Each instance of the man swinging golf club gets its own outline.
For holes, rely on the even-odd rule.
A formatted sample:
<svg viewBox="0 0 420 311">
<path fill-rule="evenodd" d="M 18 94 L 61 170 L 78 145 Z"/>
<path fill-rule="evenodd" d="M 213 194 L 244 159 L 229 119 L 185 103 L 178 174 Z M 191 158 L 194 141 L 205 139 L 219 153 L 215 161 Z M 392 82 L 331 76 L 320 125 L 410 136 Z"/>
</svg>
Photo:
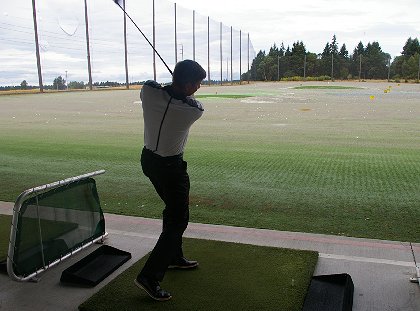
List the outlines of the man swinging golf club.
<svg viewBox="0 0 420 311">
<path fill-rule="evenodd" d="M 164 87 L 154 81 L 147 81 L 142 88 L 140 96 L 142 103 L 144 122 L 144 146 L 141 156 L 141 164 L 143 172 L 151 181 L 156 191 L 165 204 L 163 212 L 163 228 L 159 238 L 147 261 L 135 280 L 136 285 L 146 291 L 151 298 L 160 301 L 168 300 L 172 297 L 170 293 L 160 288 L 160 283 L 163 279 L 167 268 L 191 269 L 198 267 L 198 262 L 187 260 L 184 256 L 182 246 L 182 236 L 188 224 L 189 218 L 189 195 L 190 183 L 187 171 L 187 164 L 183 159 L 183 154 L 190 128 L 193 123 L 201 117 L 203 110 L 201 103 L 191 96 L 199 89 L 202 81 L 206 76 L 206 72 L 197 62 L 190 60 L 185 60 L 176 64 L 173 74 L 172 84 Z"/>
</svg>

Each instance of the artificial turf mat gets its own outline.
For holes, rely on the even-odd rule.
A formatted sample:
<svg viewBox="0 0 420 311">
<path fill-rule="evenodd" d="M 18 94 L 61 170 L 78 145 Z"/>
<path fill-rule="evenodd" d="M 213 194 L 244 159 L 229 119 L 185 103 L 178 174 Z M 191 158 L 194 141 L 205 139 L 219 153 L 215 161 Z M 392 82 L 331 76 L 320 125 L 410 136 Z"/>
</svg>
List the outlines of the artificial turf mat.
<svg viewBox="0 0 420 311">
<path fill-rule="evenodd" d="M 137 262 L 78 307 L 80 311 L 119 310 L 174 310 L 198 310 L 202 311 L 211 310 L 271 310 L 282 311 L 302 310 L 305 296 L 313 274 L 318 257 L 318 253 L 310 251 L 305 251 L 214 241 L 194 239 L 184 239 L 184 246 L 189 258 L 198 260 L 200 265 L 197 269 L 188 271 L 168 270 L 161 286 L 172 294 L 172 300 L 165 302 L 156 302 L 147 296 L 145 292 L 134 285 L 133 281 L 144 264 L 147 256 Z"/>
</svg>

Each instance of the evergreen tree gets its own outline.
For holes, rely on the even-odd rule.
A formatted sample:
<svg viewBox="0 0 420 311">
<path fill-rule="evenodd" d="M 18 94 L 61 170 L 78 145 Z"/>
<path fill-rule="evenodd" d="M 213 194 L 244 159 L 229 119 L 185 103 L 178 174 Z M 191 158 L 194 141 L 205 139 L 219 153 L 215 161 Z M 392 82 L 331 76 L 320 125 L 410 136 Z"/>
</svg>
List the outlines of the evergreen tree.
<svg viewBox="0 0 420 311">
<path fill-rule="evenodd" d="M 261 78 L 263 77 L 262 71 L 260 67 L 265 58 L 265 51 L 260 50 L 257 55 L 254 59 L 251 66 L 251 80 L 257 81 L 261 81 L 265 79 Z"/>
<path fill-rule="evenodd" d="M 419 65 L 419 56 L 420 54 L 416 53 L 415 54 L 411 56 L 406 60 L 403 62 L 402 67 L 402 76 L 406 79 L 417 79 L 418 75 Z"/>
<path fill-rule="evenodd" d="M 331 43 L 327 43 L 320 57 L 320 70 L 319 75 L 330 76 L 331 72 L 331 60 L 332 50 L 330 44 Z"/>
<path fill-rule="evenodd" d="M 267 66 L 271 66 L 272 67 L 267 69 L 268 73 L 267 75 L 267 79 L 271 81 L 275 81 L 278 80 L 279 72 L 279 62 L 282 52 L 277 47 L 275 43 L 274 43 L 273 47 L 271 47 L 267 57 Z"/>
<path fill-rule="evenodd" d="M 383 52 L 378 42 L 374 41 L 373 43 L 368 43 L 365 50 L 366 58 L 365 66 L 366 78 L 371 79 L 383 79 L 387 77 L 388 68 L 387 67 L 389 57 L 389 54 Z"/>
<path fill-rule="evenodd" d="M 58 90 L 64 90 L 66 88 L 65 84 L 65 80 L 60 76 L 56 78 L 55 78 L 53 82 L 53 89 Z"/>
<path fill-rule="evenodd" d="M 338 44 L 336 39 L 336 35 L 334 33 L 330 46 L 330 52 L 335 55 L 339 54 L 338 53 Z"/>
<path fill-rule="evenodd" d="M 290 64 L 289 69 L 287 73 L 287 76 L 303 76 L 303 74 L 304 58 L 306 53 L 306 49 L 303 43 L 304 42 L 296 41 L 298 42 L 294 43 L 290 54 L 289 63 Z"/>
<path fill-rule="evenodd" d="M 305 55 L 306 57 L 306 75 L 315 77 L 335 75 L 332 77 L 343 79 L 352 78 L 371 79 L 386 79 L 388 76 L 390 55 L 382 51 L 379 42 L 369 42 L 366 46 L 360 41 L 354 49 L 350 56 L 346 44 L 343 43 L 339 50 L 336 35 L 333 35 L 331 42 L 327 42 L 321 54 L 312 53 L 306 50 L 305 45 L 300 41 L 296 41 L 290 49 L 289 45 L 286 49 L 283 42 L 279 48 L 274 42 L 267 55 L 264 51 L 259 51 L 251 66 L 251 79 L 262 81 L 274 81 L 284 77 L 303 76 L 303 70 Z M 393 78 L 416 79 L 419 71 L 420 45 L 418 38 L 413 39 L 410 37 L 407 41 L 400 56 L 395 57 L 391 65 L 390 71 Z M 334 65 L 332 73 L 332 64 Z"/>
<path fill-rule="evenodd" d="M 343 44 L 338 54 L 338 64 L 337 68 L 338 68 L 337 72 L 340 79 L 346 79 L 349 77 L 350 71 L 350 61 L 347 49 L 345 44 Z"/>
<path fill-rule="evenodd" d="M 27 81 L 25 80 L 23 80 L 20 85 L 20 87 L 22 90 L 26 90 L 28 87 Z"/>
<path fill-rule="evenodd" d="M 348 52 L 345 44 L 343 44 L 340 50 L 339 55 L 341 58 L 346 59 L 348 58 Z"/>
<path fill-rule="evenodd" d="M 316 53 L 313 53 L 307 52 L 306 59 L 306 77 L 314 77 L 319 76 L 319 65 L 318 58 Z"/>
<path fill-rule="evenodd" d="M 85 85 L 83 81 L 78 82 L 76 81 L 72 81 L 68 83 L 68 88 L 71 89 L 84 89 L 85 87 Z"/>
<path fill-rule="evenodd" d="M 410 79 L 417 79 L 419 66 L 420 44 L 417 38 L 413 39 L 411 37 L 407 39 L 400 56 L 395 57 L 395 58 L 391 65 L 391 75 L 394 79 L 398 79 L 402 78 L 407 80 Z"/>
<path fill-rule="evenodd" d="M 419 41 L 417 38 L 413 39 L 410 37 L 406 42 L 401 53 L 406 59 L 409 59 L 412 55 L 413 57 L 416 53 L 420 54 L 420 46 Z"/>
<path fill-rule="evenodd" d="M 351 55 L 350 74 L 354 77 L 360 77 L 362 80 L 364 77 L 363 72 L 362 74 L 361 69 L 363 69 L 363 61 L 364 61 L 363 57 L 365 53 L 365 49 L 363 43 L 360 41 L 354 50 L 352 56 Z"/>
<path fill-rule="evenodd" d="M 288 65 L 288 61 L 285 57 L 286 50 L 284 46 L 284 44 L 282 41 L 279 51 L 279 55 L 280 57 L 278 61 L 279 65 L 279 79 L 283 78 L 286 71 L 287 71 Z"/>
</svg>

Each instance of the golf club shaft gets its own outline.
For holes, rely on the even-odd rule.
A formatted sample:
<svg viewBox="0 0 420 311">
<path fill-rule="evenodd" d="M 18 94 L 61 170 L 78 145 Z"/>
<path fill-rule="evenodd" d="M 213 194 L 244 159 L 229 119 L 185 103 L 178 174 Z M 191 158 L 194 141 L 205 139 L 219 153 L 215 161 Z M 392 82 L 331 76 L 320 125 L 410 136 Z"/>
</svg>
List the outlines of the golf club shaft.
<svg viewBox="0 0 420 311">
<path fill-rule="evenodd" d="M 166 63 L 161 56 L 157 51 L 153 45 L 134 21 L 120 4 L 118 1 L 114 1 L 124 13 L 131 21 L 133 24 L 139 31 L 158 56 L 163 63 L 166 67 L 170 73 L 172 76 L 173 74 L 173 72 L 172 71 Z"/>
</svg>

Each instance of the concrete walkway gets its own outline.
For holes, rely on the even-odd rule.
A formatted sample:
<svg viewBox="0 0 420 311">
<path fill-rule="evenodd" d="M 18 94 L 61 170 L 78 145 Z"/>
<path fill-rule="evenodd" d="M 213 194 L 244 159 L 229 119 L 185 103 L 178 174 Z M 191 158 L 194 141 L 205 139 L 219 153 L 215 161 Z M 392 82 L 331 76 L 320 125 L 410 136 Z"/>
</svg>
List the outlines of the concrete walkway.
<svg viewBox="0 0 420 311">
<path fill-rule="evenodd" d="M 355 286 L 353 311 L 388 311 L 393 310 L 416 311 L 420 310 L 420 286 L 409 282 L 409 278 L 415 274 L 415 268 L 409 243 L 333 236 L 225 226 L 190 223 L 185 235 L 187 237 L 270 246 L 319 251 L 319 259 L 314 275 L 342 273 L 350 273 Z M 94 246 L 79 253 L 43 274 L 39 283 L 21 283 L 10 280 L 7 275 L 0 274 L 0 310 L 18 310 L 22 311 L 31 310 L 70 310 L 75 311 L 80 304 L 104 286 L 113 278 L 150 251 L 153 247 L 160 233 L 162 221 L 144 218 L 105 214 L 106 229 L 110 236 L 105 243 L 131 253 L 133 258 L 94 288 L 82 288 L 61 285 L 59 281 L 62 271 L 94 250 L 98 246 Z M 0 202 L 0 214 L 12 214 L 13 203 Z M 413 244 L 416 259 L 420 261 L 420 244 Z"/>
</svg>

